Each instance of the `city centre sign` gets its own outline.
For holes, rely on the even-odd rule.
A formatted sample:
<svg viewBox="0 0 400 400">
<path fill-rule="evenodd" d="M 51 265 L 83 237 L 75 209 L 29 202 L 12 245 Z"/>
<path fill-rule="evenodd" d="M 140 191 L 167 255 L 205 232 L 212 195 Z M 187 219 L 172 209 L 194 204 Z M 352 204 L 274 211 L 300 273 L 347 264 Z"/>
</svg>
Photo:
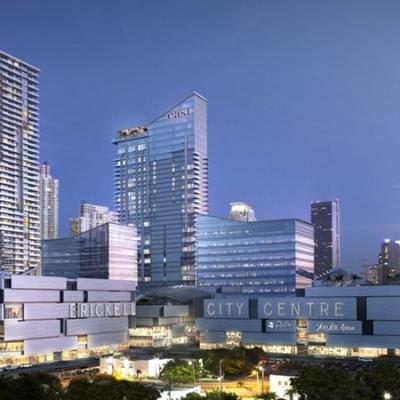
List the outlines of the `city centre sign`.
<svg viewBox="0 0 400 400">
<path fill-rule="evenodd" d="M 259 300 L 258 305 L 258 318 L 299 319 L 322 319 L 326 318 L 331 319 L 356 319 L 357 308 L 355 298 L 282 298 L 268 299 Z"/>
<path fill-rule="evenodd" d="M 205 300 L 204 307 L 205 318 L 248 318 L 249 314 L 248 299 L 241 300 L 237 299 L 223 299 L 219 300 Z"/>
<path fill-rule="evenodd" d="M 69 304 L 69 318 L 96 318 L 109 317 L 126 316 L 135 315 L 135 302 L 116 302 L 114 303 L 73 303 Z"/>
</svg>

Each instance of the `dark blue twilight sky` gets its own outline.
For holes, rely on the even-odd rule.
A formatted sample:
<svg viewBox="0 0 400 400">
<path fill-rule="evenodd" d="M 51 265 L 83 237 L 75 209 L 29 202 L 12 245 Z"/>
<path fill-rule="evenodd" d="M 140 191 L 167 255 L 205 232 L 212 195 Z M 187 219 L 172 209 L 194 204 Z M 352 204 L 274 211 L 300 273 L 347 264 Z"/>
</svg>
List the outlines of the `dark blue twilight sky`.
<svg viewBox="0 0 400 400">
<path fill-rule="evenodd" d="M 344 266 L 357 269 L 364 258 L 375 262 L 381 238 L 400 238 L 400 1 L 242 0 L 182 0 L 178 1 L 90 0 L 0 0 L 0 49 L 41 67 L 41 157 L 48 160 L 60 181 L 61 235 L 68 232 L 68 218 L 77 215 L 80 199 L 111 206 L 113 187 L 112 159 L 116 153 L 111 142 L 118 128 L 145 123 L 195 90 L 207 97 L 209 102 L 210 214 L 225 216 L 230 201 L 245 200 L 254 206 L 259 219 L 289 217 L 309 218 L 310 200 L 340 198 L 342 207 L 342 251 Z"/>
</svg>

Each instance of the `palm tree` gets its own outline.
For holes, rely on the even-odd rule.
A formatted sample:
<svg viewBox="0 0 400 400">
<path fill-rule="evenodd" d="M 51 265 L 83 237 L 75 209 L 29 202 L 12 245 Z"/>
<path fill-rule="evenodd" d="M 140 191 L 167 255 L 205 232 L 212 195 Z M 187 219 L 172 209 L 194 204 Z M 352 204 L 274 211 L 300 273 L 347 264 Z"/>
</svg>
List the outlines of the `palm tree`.
<svg viewBox="0 0 400 400">
<path fill-rule="evenodd" d="M 355 286 L 358 280 L 359 282 L 362 278 L 357 274 L 351 274 L 351 285 L 354 286 Z"/>
<path fill-rule="evenodd" d="M 337 287 L 338 286 L 344 286 L 345 282 L 345 275 L 343 274 L 338 274 L 333 276 L 334 277 L 334 281 Z"/>
<path fill-rule="evenodd" d="M 258 396 L 257 395 L 257 399 L 264 400 L 278 400 L 278 398 L 276 394 L 272 392 L 267 392 L 269 393 L 264 393 Z"/>
</svg>

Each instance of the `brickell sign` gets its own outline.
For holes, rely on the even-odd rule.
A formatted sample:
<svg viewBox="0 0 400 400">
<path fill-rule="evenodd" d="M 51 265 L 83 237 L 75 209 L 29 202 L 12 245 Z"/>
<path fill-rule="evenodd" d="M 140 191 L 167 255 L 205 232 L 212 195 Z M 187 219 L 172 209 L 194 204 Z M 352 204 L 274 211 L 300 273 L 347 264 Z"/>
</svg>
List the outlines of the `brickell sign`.
<svg viewBox="0 0 400 400">
<path fill-rule="evenodd" d="M 334 299 L 330 298 L 301 298 L 291 299 L 283 298 L 281 299 L 266 299 L 258 301 L 258 314 L 259 318 L 269 318 L 308 319 L 356 319 L 356 298 L 338 298 Z"/>
<path fill-rule="evenodd" d="M 69 304 L 69 318 L 99 318 L 106 317 L 129 316 L 135 314 L 135 302 L 121 302 L 119 303 L 75 303 Z"/>
</svg>

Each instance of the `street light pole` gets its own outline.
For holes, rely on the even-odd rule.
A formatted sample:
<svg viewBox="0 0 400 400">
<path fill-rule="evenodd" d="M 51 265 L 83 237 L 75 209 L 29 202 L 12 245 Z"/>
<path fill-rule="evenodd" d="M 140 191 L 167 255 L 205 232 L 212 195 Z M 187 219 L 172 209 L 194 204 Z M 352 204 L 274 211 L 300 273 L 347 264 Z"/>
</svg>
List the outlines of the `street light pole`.
<svg viewBox="0 0 400 400">
<path fill-rule="evenodd" d="M 264 372 L 265 370 L 263 366 L 260 366 L 259 369 L 260 372 L 261 370 L 261 394 L 265 393 L 264 392 Z"/>
<path fill-rule="evenodd" d="M 220 393 L 222 393 L 223 387 L 222 381 L 223 377 L 222 372 L 222 365 L 223 361 L 222 358 L 219 362 L 219 372 L 220 388 Z"/>
<path fill-rule="evenodd" d="M 192 367 L 193 381 L 193 385 L 196 386 L 195 368 L 194 363 L 195 362 L 189 361 L 189 365 L 193 366 Z"/>
</svg>

